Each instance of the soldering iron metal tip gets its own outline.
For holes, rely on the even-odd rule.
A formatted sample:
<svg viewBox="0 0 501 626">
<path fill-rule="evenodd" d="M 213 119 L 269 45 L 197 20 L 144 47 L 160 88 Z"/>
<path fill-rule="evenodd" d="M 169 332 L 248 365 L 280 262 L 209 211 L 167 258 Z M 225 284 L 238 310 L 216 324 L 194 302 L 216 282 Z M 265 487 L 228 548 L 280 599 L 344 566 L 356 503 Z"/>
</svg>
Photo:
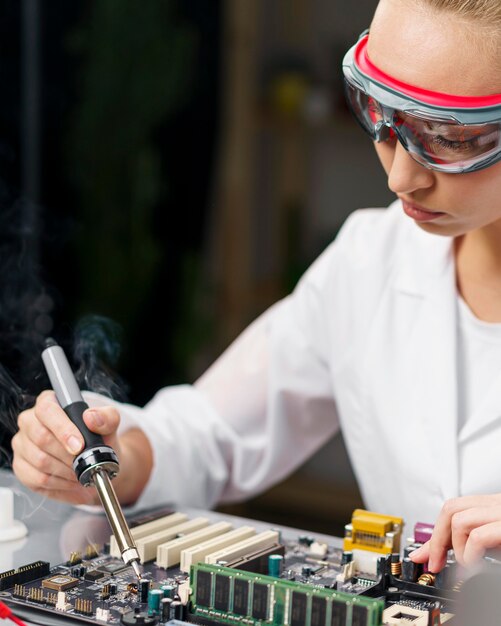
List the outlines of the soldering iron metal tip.
<svg viewBox="0 0 501 626">
<path fill-rule="evenodd" d="M 58 346 L 57 342 L 52 338 L 50 337 L 45 340 L 45 348 L 49 348 L 51 347 Z"/>
<path fill-rule="evenodd" d="M 134 571 L 138 579 L 140 579 L 142 578 L 142 574 L 141 570 L 137 561 L 131 561 L 131 563 L 130 564 Z"/>
</svg>

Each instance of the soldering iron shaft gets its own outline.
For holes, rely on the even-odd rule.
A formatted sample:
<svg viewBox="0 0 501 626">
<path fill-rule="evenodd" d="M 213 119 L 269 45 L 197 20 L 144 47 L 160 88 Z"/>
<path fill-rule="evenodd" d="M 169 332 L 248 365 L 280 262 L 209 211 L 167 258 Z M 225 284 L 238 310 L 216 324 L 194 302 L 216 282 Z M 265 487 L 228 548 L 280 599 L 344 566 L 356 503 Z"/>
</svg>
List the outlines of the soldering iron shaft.
<svg viewBox="0 0 501 626">
<path fill-rule="evenodd" d="M 141 572 L 138 563 L 138 552 L 114 490 L 109 475 L 105 470 L 97 469 L 94 473 L 93 477 L 95 486 L 107 515 L 124 562 L 130 563 L 138 578 L 141 578 Z"/>
<path fill-rule="evenodd" d="M 127 524 L 111 481 L 119 471 L 118 459 L 113 449 L 105 444 L 101 436 L 89 430 L 83 420 L 83 413 L 88 407 L 82 396 L 76 380 L 62 348 L 53 339 L 48 339 L 42 357 L 46 370 L 59 403 L 70 419 L 76 425 L 83 437 L 85 443 L 84 448 L 74 459 L 73 468 L 80 483 L 85 486 L 92 484 L 95 486 L 120 550 L 122 558 L 126 564 L 131 566 L 138 577 L 141 578 L 138 551 Z"/>
</svg>

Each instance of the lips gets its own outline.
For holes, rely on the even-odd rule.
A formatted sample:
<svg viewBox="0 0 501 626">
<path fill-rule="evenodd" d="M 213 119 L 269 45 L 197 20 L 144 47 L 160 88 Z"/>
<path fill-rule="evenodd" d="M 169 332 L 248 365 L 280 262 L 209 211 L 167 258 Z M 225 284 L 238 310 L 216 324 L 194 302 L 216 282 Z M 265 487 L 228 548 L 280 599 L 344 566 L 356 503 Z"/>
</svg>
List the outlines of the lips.
<svg viewBox="0 0 501 626">
<path fill-rule="evenodd" d="M 416 221 L 421 222 L 431 221 L 440 218 L 446 214 L 443 212 L 432 211 L 420 206 L 413 203 L 408 202 L 402 199 L 402 204 L 404 212 L 410 217 Z"/>
</svg>

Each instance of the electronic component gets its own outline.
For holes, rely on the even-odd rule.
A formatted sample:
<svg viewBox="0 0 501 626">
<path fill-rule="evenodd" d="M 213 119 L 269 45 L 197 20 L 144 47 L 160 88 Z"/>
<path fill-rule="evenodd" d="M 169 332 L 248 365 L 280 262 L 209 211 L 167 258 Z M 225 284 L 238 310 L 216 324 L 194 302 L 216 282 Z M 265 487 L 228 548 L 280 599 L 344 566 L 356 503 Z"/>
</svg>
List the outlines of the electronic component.
<svg viewBox="0 0 501 626">
<path fill-rule="evenodd" d="M 410 626 L 427 626 L 437 624 L 441 626 L 452 619 L 453 615 L 449 613 L 441 613 L 438 608 L 439 621 L 430 621 L 430 612 L 438 610 L 435 606 L 428 609 L 420 609 L 406 605 L 394 604 L 383 611 L 383 623 L 388 626 L 400 626 L 403 624 Z"/>
<path fill-rule="evenodd" d="M 188 516 L 185 514 L 176 512 L 131 528 L 131 534 L 134 540 L 136 540 L 153 534 L 159 531 L 179 524 L 188 520 Z M 110 555 L 116 557 L 120 558 L 120 553 L 117 542 L 114 535 L 110 535 Z"/>
<path fill-rule="evenodd" d="M 192 564 L 205 560 L 206 556 L 217 550 L 220 550 L 233 544 L 255 535 L 256 533 L 255 529 L 249 526 L 243 526 L 210 540 L 204 542 L 195 546 L 182 550 L 181 555 L 180 569 L 184 572 L 189 572 Z"/>
<path fill-rule="evenodd" d="M 384 604 L 381 600 L 352 595 L 324 588 L 308 587 L 304 584 L 262 575 L 251 574 L 216 565 L 198 563 L 191 569 L 190 582 L 193 591 L 192 600 L 192 611 L 196 617 L 209 617 L 225 624 L 234 624 L 238 616 L 275 624 L 284 624 L 295 626 L 318 623 L 324 625 L 318 618 L 323 614 L 332 618 L 331 624 L 345 626 L 348 611 L 359 620 L 351 623 L 360 626 L 380 626 Z M 345 615 L 345 622 L 341 621 L 341 615 Z"/>
<path fill-rule="evenodd" d="M 226 566 L 232 568 L 250 572 L 265 574 L 269 575 L 269 557 L 276 556 L 283 559 L 283 555 L 285 554 L 285 547 L 282 545 L 277 543 L 265 548 L 237 558 L 232 561 L 227 561 Z"/>
<path fill-rule="evenodd" d="M 421 522 L 417 522 L 414 527 L 414 542 L 418 544 L 422 544 L 428 541 L 431 537 L 434 527 L 434 525 Z"/>
<path fill-rule="evenodd" d="M 403 519 L 398 517 L 389 516 L 359 509 L 353 511 L 351 523 L 345 526 L 344 550 L 349 551 L 357 549 L 386 554 L 400 552 L 400 543 L 403 526 Z"/>
<path fill-rule="evenodd" d="M 404 557 L 402 564 L 402 576 L 403 580 L 411 582 L 416 582 L 418 578 L 422 572 L 422 566 L 414 562 L 408 557 Z"/>
<path fill-rule="evenodd" d="M 182 550 L 186 549 L 192 546 L 221 535 L 230 531 L 234 527 L 228 522 L 218 522 L 194 532 L 191 532 L 183 537 L 177 538 L 158 545 L 156 559 L 157 566 L 167 568 L 172 567 L 180 563 Z"/>
<path fill-rule="evenodd" d="M 96 581 L 104 577 L 105 573 L 104 572 L 97 569 L 95 570 L 90 570 L 86 572 L 84 576 L 84 580 L 89 581 Z"/>
<path fill-rule="evenodd" d="M 180 524 L 166 528 L 149 535 L 137 539 L 136 543 L 141 563 L 145 563 L 154 559 L 156 556 L 158 546 L 174 538 L 180 534 L 188 534 L 208 526 L 210 521 L 206 518 L 202 517 L 187 521 Z"/>
<path fill-rule="evenodd" d="M 160 602 L 163 597 L 163 592 L 159 589 L 150 589 L 148 593 L 148 599 L 147 597 L 148 607 L 149 614 L 153 613 L 160 614 Z"/>
<path fill-rule="evenodd" d="M 268 556 L 268 575 L 279 578 L 283 570 L 283 554 L 277 554 L 273 553 Z"/>
<path fill-rule="evenodd" d="M 92 601 L 88 599 L 76 598 L 74 608 L 75 613 L 79 613 L 83 615 L 89 616 L 93 614 L 93 605 Z"/>
<path fill-rule="evenodd" d="M 147 579 L 140 579 L 137 591 L 139 594 L 141 602 L 145 603 L 146 602 L 148 601 L 148 596 L 150 588 L 150 581 Z"/>
<path fill-rule="evenodd" d="M 251 537 L 240 542 L 226 547 L 221 550 L 208 554 L 205 558 L 205 563 L 216 563 L 220 561 L 227 561 L 227 562 L 258 550 L 268 548 L 277 543 L 278 539 L 278 532 L 270 530 L 260 533 L 254 537 Z"/>
<path fill-rule="evenodd" d="M 79 579 L 69 576 L 60 574 L 49 578 L 42 581 L 42 587 L 50 589 L 57 591 L 66 591 L 66 590 L 76 586 L 79 584 Z"/>
<path fill-rule="evenodd" d="M 50 567 L 49 563 L 42 561 L 35 561 L 35 562 L 25 565 L 17 569 L 9 570 L 0 574 L 0 592 L 17 584 L 23 584 L 37 579 L 49 574 L 50 572 Z"/>
</svg>

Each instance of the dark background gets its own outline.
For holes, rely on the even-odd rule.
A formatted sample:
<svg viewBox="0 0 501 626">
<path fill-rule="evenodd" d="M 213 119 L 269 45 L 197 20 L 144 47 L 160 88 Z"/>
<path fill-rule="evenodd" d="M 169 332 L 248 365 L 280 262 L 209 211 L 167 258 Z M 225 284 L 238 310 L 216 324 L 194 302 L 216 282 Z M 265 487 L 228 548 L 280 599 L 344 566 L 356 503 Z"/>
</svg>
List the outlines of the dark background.
<svg viewBox="0 0 501 626">
<path fill-rule="evenodd" d="M 120 357 L 107 359 L 122 379 L 128 400 L 143 405 L 161 386 L 193 381 L 250 320 L 292 289 L 300 274 L 334 236 L 349 212 L 361 206 L 385 206 L 392 198 L 370 144 L 351 119 L 343 103 L 340 67 L 343 54 L 370 21 L 376 2 L 255 0 L 77 0 L 1 0 L 0 188 L 1 192 L 0 245 L 0 363 L 13 379 L 3 386 L 0 438 L 6 451 L 12 432 L 12 388 L 34 396 L 48 384 L 40 369 L 38 352 L 44 337 L 54 335 L 71 353 L 76 329 L 86 315 L 106 316 L 115 326 L 103 326 L 117 340 L 106 354 L 112 357 L 120 343 Z M 360 501 L 341 440 L 332 442 L 290 480 L 235 511 L 331 532 Z"/>
</svg>

